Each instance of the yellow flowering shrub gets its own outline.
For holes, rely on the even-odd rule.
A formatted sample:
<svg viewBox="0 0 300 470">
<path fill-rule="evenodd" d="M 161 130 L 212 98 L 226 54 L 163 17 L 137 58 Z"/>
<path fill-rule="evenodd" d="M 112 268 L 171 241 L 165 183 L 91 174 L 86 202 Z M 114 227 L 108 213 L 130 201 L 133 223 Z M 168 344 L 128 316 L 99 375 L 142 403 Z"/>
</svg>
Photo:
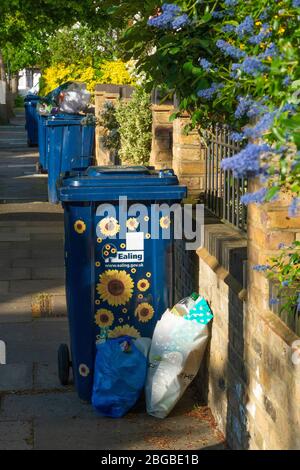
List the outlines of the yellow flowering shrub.
<svg viewBox="0 0 300 470">
<path fill-rule="evenodd" d="M 135 78 L 131 76 L 126 67 L 126 64 L 120 60 L 115 61 L 104 61 L 97 68 L 92 66 L 82 66 L 74 64 L 70 65 L 58 64 L 50 66 L 43 71 L 41 82 L 41 94 L 46 95 L 47 94 L 60 85 L 68 81 L 73 81 L 82 82 L 87 84 L 87 88 L 90 92 L 94 92 L 95 87 L 97 83 L 118 84 L 122 85 L 129 84 L 134 85 L 136 82 Z"/>
<path fill-rule="evenodd" d="M 135 85 L 136 81 L 134 77 L 131 76 L 124 62 L 120 60 L 114 61 L 104 61 L 101 65 L 101 83 L 110 84 L 131 85 Z"/>
</svg>

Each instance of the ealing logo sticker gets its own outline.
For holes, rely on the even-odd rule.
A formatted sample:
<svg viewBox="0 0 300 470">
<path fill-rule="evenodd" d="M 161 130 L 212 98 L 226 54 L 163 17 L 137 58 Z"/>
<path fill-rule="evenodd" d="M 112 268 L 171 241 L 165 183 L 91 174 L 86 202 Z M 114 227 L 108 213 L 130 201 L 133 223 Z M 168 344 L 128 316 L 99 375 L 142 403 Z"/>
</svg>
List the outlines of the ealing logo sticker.
<svg viewBox="0 0 300 470">
<path fill-rule="evenodd" d="M 111 257 L 109 260 L 112 263 L 125 263 L 144 262 L 144 252 L 142 251 L 122 251 L 117 253 L 115 257 Z M 109 261 L 107 260 L 106 260 L 107 263 Z"/>
</svg>

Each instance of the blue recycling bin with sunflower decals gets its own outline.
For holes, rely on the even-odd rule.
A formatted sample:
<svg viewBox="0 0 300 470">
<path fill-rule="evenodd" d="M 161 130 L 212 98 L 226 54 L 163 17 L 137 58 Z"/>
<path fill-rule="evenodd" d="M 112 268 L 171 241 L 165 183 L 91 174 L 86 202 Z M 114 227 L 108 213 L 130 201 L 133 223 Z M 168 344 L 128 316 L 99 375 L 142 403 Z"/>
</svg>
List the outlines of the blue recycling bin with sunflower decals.
<svg viewBox="0 0 300 470">
<path fill-rule="evenodd" d="M 97 343 L 122 336 L 139 337 L 152 337 L 156 323 L 167 308 L 174 304 L 175 257 L 174 252 L 174 212 L 169 207 L 181 211 L 181 201 L 186 195 L 186 186 L 180 186 L 172 170 L 162 170 L 158 171 L 145 167 L 136 167 L 90 167 L 83 173 L 73 173 L 61 180 L 58 192 L 64 209 L 65 235 L 66 293 L 70 331 L 72 366 L 76 388 L 81 399 L 90 401 L 92 392 L 95 356 Z M 61 345 L 59 352 L 59 372 L 61 383 L 67 383 L 70 354 L 66 345 Z"/>
</svg>

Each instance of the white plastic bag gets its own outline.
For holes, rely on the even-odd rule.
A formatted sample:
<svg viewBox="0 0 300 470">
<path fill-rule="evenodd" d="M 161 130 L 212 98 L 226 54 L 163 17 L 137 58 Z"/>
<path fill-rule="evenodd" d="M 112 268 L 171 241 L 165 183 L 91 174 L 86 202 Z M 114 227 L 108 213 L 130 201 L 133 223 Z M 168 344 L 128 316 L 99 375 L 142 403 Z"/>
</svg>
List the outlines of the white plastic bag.
<svg viewBox="0 0 300 470">
<path fill-rule="evenodd" d="M 91 94 L 87 90 L 85 84 L 76 83 L 72 83 L 72 84 L 68 86 L 66 90 L 61 93 L 60 112 L 70 114 L 77 114 L 81 112 L 85 112 L 87 109 L 90 102 Z"/>
<path fill-rule="evenodd" d="M 212 317 L 212 315 L 205 317 L 207 321 L 201 320 L 201 323 L 192 319 L 176 316 L 167 310 L 157 324 L 154 333 L 149 355 L 149 366 L 145 388 L 147 413 L 159 418 L 164 418 L 169 414 L 181 397 L 186 389 L 195 377 L 198 371 L 205 351 L 209 336 L 209 332 L 207 324 Z"/>
</svg>

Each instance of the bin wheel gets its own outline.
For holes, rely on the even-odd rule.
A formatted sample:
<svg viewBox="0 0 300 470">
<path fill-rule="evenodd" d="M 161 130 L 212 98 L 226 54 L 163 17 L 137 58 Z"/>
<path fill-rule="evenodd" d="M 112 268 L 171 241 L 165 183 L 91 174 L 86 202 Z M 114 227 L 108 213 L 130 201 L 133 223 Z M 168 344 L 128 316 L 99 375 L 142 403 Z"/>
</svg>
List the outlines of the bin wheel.
<svg viewBox="0 0 300 470">
<path fill-rule="evenodd" d="M 31 139 L 27 139 L 27 143 L 28 147 L 33 148 L 33 147 L 37 147 L 37 144 L 32 142 L 32 141 L 29 140 Z"/>
<path fill-rule="evenodd" d="M 61 344 L 58 350 L 58 372 L 60 383 L 64 386 L 68 385 L 69 381 L 70 364 L 70 357 L 68 345 L 64 344 Z"/>
</svg>

